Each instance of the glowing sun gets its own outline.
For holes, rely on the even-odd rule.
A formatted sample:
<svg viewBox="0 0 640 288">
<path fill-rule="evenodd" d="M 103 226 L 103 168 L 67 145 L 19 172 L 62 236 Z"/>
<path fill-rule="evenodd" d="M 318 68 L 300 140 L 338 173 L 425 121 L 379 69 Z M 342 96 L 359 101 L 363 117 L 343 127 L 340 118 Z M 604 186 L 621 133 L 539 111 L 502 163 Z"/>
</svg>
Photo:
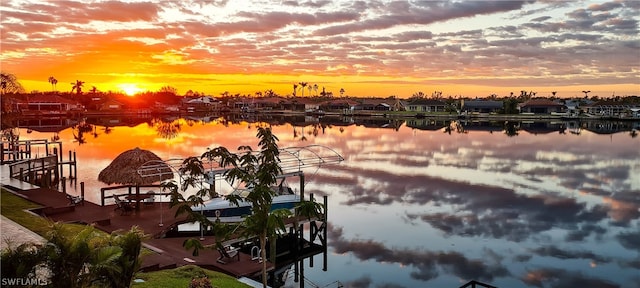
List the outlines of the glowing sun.
<svg viewBox="0 0 640 288">
<path fill-rule="evenodd" d="M 140 88 L 135 84 L 128 83 L 118 84 L 119 89 L 121 89 L 126 94 L 129 96 L 132 96 L 142 91 L 142 89 Z"/>
</svg>

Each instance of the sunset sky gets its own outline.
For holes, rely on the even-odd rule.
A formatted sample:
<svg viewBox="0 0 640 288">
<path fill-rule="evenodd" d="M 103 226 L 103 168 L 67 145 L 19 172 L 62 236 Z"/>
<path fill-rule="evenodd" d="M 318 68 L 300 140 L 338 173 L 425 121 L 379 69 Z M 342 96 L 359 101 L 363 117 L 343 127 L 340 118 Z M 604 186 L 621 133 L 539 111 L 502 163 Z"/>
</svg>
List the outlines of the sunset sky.
<svg viewBox="0 0 640 288">
<path fill-rule="evenodd" d="M 3 72 L 15 74 L 27 91 L 51 91 L 52 87 L 48 80 L 51 75 L 58 80 L 57 91 L 70 91 L 75 80 L 85 81 L 85 91 L 94 86 L 101 91 L 156 91 L 166 84 L 177 88 L 179 95 L 191 90 L 216 96 L 223 92 L 249 94 L 270 89 L 281 95 L 293 94 L 293 83 L 306 82 L 339 96 L 342 87 L 349 96 L 408 97 L 419 90 L 430 96 L 433 91 L 442 91 L 443 96 L 478 96 L 520 94 L 521 90 L 537 92 L 537 96 L 548 96 L 555 90 L 562 97 L 584 96 L 583 89 L 592 91 L 588 96 L 640 95 L 640 1 L 446 1 L 224 1 L 33 1 L 3 0 L 0 4 L 1 29 L 0 66 Z"/>
</svg>

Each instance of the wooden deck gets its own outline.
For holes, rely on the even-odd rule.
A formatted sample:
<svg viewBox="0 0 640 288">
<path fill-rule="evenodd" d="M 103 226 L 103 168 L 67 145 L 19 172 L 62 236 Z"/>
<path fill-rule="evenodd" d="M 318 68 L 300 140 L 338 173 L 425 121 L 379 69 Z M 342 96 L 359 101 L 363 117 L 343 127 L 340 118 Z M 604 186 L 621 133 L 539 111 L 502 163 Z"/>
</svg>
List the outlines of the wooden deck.
<svg viewBox="0 0 640 288">
<path fill-rule="evenodd" d="M 65 194 L 52 189 L 27 187 L 23 190 L 13 185 L 7 185 L 3 183 L 3 187 L 24 198 L 42 206 L 32 211 L 57 222 L 92 224 L 97 228 L 108 233 L 128 230 L 135 225 L 140 228 L 150 237 L 142 242 L 144 246 L 154 252 L 142 256 L 141 271 L 150 271 L 173 268 L 185 265 L 197 265 L 205 268 L 222 272 L 237 277 L 258 275 L 262 268 L 262 264 L 251 259 L 251 255 L 241 252 L 239 261 L 231 261 L 226 264 L 222 264 L 216 261 L 220 255 L 217 251 L 207 249 L 201 252 L 199 256 L 192 256 L 191 252 L 183 248 L 182 244 L 188 237 L 165 238 L 166 233 L 178 224 L 183 223 L 185 218 L 175 218 L 175 209 L 169 208 L 169 203 L 155 202 L 151 204 L 141 204 L 139 211 L 135 210 L 125 214 L 119 210 L 115 210 L 115 204 L 102 206 L 86 201 L 80 204 L 71 205 Z M 205 236 L 203 244 L 214 244 L 216 239 L 212 236 Z M 267 270 L 273 270 L 273 265 L 267 261 Z"/>
</svg>

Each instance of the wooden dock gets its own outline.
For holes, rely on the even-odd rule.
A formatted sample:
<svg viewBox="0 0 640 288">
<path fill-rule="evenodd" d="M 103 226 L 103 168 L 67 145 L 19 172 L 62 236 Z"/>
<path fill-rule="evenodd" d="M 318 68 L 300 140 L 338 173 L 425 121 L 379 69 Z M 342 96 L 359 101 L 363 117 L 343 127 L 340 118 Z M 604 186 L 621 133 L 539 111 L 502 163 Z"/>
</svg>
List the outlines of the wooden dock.
<svg viewBox="0 0 640 288">
<path fill-rule="evenodd" d="M 190 237 L 179 237 L 163 238 L 169 230 L 184 222 L 184 218 L 174 218 L 175 210 L 169 207 L 169 203 L 155 202 L 150 205 L 141 205 L 141 210 L 123 214 L 118 210 L 114 210 L 116 206 L 112 204 L 102 206 L 86 201 L 75 205 L 71 205 L 65 194 L 55 190 L 30 186 L 23 190 L 11 185 L 7 185 L 3 183 L 3 187 L 19 196 L 42 206 L 31 211 L 55 222 L 78 223 L 92 225 L 105 232 L 110 233 L 129 230 L 136 225 L 150 237 L 143 241 L 143 245 L 152 252 L 143 254 L 142 259 L 141 271 L 151 271 L 174 268 L 185 265 L 196 265 L 237 277 L 250 277 L 258 275 L 262 268 L 262 264 L 256 260 L 252 260 L 250 252 L 240 251 L 239 261 L 231 261 L 225 264 L 217 262 L 219 254 L 216 250 L 202 250 L 199 256 L 193 256 L 190 251 L 183 248 L 182 243 Z M 205 236 L 202 242 L 206 245 L 215 243 L 215 236 Z M 274 265 L 267 261 L 267 266 L 270 271 L 274 269 Z"/>
</svg>

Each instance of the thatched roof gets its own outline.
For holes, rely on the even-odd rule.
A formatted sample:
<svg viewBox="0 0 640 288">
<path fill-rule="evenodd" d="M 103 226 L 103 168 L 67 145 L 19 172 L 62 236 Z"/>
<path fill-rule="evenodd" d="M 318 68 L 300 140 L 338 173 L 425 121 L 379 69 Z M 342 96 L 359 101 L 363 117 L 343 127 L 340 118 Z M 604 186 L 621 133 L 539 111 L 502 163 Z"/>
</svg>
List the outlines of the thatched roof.
<svg viewBox="0 0 640 288">
<path fill-rule="evenodd" d="M 107 184 L 140 185 L 145 185 L 167 179 L 173 178 L 173 173 L 170 167 L 165 163 L 155 154 L 150 151 L 141 149 L 137 148 L 123 152 L 118 156 L 105 168 L 98 174 L 98 180 Z M 145 167 L 153 166 L 154 173 L 139 173 L 139 169 L 144 166 Z M 144 178 L 141 174 L 145 175 Z"/>
</svg>

